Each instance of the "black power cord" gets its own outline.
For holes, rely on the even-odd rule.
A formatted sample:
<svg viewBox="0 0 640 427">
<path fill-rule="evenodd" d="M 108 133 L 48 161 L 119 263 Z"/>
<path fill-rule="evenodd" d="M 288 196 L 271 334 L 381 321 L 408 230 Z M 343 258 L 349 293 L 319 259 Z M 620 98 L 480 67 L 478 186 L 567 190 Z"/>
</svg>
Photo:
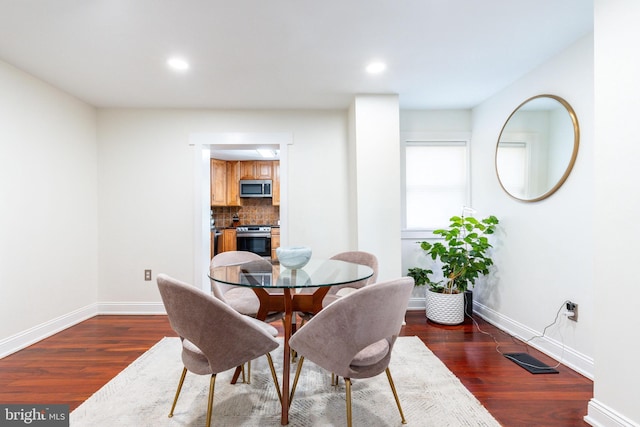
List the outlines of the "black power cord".
<svg viewBox="0 0 640 427">
<path fill-rule="evenodd" d="M 546 333 L 547 329 L 551 327 L 557 323 L 562 309 L 566 306 L 569 311 L 569 304 L 573 304 L 571 301 L 567 300 L 562 303 L 557 312 L 554 321 L 546 326 L 543 330 L 542 334 L 534 336 L 527 340 L 525 340 L 501 330 L 505 334 L 512 338 L 512 340 L 517 339 L 521 341 L 519 342 L 513 341 L 516 343 L 525 346 L 527 353 L 529 353 L 529 343 L 535 339 L 544 337 Z M 483 334 L 487 335 L 492 338 L 496 345 L 495 350 L 501 355 L 515 362 L 514 358 L 504 353 L 500 349 L 500 344 L 494 335 L 481 329 L 478 323 L 469 313 L 465 311 L 466 315 L 471 318 L 478 331 Z M 564 356 L 565 348 L 564 339 L 560 331 L 559 332 L 562 344 L 562 351 L 559 362 L 551 368 L 555 368 L 559 367 Z M 527 366 L 538 369 L 548 369 L 550 366 L 537 366 L 520 361 L 517 361 L 518 364 Z"/>
</svg>

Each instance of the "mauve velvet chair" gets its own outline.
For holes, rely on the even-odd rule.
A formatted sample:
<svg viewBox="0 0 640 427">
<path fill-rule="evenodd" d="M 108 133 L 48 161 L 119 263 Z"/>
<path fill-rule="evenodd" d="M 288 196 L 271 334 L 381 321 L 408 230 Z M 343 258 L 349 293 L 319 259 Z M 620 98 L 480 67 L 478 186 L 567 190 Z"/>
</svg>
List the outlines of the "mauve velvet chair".
<svg viewBox="0 0 640 427">
<path fill-rule="evenodd" d="M 361 379 L 373 377 L 385 371 L 397 404 L 403 424 L 406 422 L 388 365 L 391 357 L 394 344 L 400 332 L 408 304 L 414 285 L 414 280 L 408 276 L 394 280 L 378 283 L 373 286 L 367 286 L 337 300 L 317 314 L 291 337 L 289 344 L 300 357 L 291 392 L 292 400 L 304 360 L 309 359 L 320 367 L 343 377 L 346 385 L 346 400 L 347 424 L 351 427 L 351 378 Z"/>
<path fill-rule="evenodd" d="M 207 427 L 210 426 L 214 396 L 215 378 L 218 373 L 234 368 L 262 355 L 266 354 L 278 395 L 281 401 L 281 394 L 270 352 L 278 347 L 278 343 L 272 335 L 275 327 L 240 314 L 223 302 L 191 285 L 179 281 L 164 274 L 159 274 L 157 278 L 158 287 L 172 328 L 179 335 L 182 342 L 182 359 L 184 367 L 169 416 L 172 417 L 187 371 L 201 375 L 211 375 L 206 422 Z"/>
<path fill-rule="evenodd" d="M 250 288 L 235 286 L 217 282 L 211 280 L 211 285 L 212 293 L 219 299 L 223 301 L 240 313 L 252 317 L 256 317 L 260 306 L 260 302 L 254 291 Z M 267 260 L 254 253 L 246 251 L 228 251 L 217 254 L 213 257 L 210 264 L 210 270 L 216 267 L 225 266 L 237 265 L 249 262 L 261 261 L 270 264 Z M 285 313 L 274 312 L 267 315 L 265 322 L 270 323 L 282 319 Z"/>
<path fill-rule="evenodd" d="M 260 302 L 256 294 L 251 288 L 235 286 L 222 283 L 211 280 L 211 289 L 214 296 L 227 304 L 241 314 L 256 318 L 260 306 Z M 263 262 L 271 266 L 270 262 L 255 253 L 247 251 L 228 251 L 217 254 L 213 257 L 210 264 L 210 270 L 216 267 L 237 265 L 250 262 Z M 284 313 L 280 312 L 273 312 L 268 314 L 264 322 L 269 323 L 279 320 L 284 321 Z M 247 364 L 247 371 L 246 382 L 250 384 L 251 374 L 251 364 L 249 360 Z M 243 379 L 245 378 L 243 369 L 242 371 Z"/>
<path fill-rule="evenodd" d="M 373 275 L 367 279 L 351 283 L 341 285 L 331 286 L 329 291 L 322 301 L 323 308 L 334 302 L 342 296 L 349 294 L 368 285 L 376 283 L 378 274 L 378 262 L 377 258 L 374 254 L 363 251 L 348 251 L 334 255 L 329 259 L 344 261 L 362 265 L 369 266 L 373 271 Z M 300 313 L 301 322 L 301 326 L 314 316 L 310 313 Z M 304 289 L 303 292 L 313 292 L 316 288 L 312 289 Z"/>
<path fill-rule="evenodd" d="M 367 279 L 342 285 L 332 286 L 327 296 L 336 294 L 340 295 L 344 295 L 351 292 L 356 289 L 359 289 L 367 285 L 376 283 L 378 274 L 378 261 L 376 256 L 371 253 L 363 251 L 348 251 L 334 255 L 330 259 L 335 260 L 339 260 L 353 263 L 368 266 L 373 269 L 373 275 Z"/>
</svg>

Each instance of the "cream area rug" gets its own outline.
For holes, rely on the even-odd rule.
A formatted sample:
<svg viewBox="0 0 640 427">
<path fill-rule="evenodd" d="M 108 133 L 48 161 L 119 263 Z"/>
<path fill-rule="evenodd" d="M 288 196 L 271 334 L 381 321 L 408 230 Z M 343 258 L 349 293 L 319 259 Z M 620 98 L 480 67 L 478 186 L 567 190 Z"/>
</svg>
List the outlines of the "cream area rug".
<svg viewBox="0 0 640 427">
<path fill-rule="evenodd" d="M 181 346 L 179 338 L 164 338 L 71 413 L 70 427 L 82 427 L 205 426 L 209 377 L 188 373 L 172 419 L 168 415 L 183 366 L 180 358 Z M 417 337 L 400 337 L 394 347 L 390 367 L 406 418 L 408 426 L 500 426 L 492 416 L 446 367 Z M 217 375 L 211 426 L 280 426 L 280 406 L 266 359 L 262 357 L 252 362 L 251 383 L 230 384 L 233 369 Z M 331 386 L 331 374 L 306 360 L 290 410 L 289 426 L 346 426 L 345 388 L 343 380 L 338 387 Z M 401 426 L 401 420 L 385 373 L 370 379 L 354 380 L 352 387 L 353 425 L 370 427 L 379 426 Z M 271 354 L 281 379 L 282 363 L 282 346 Z M 292 378 L 298 363 L 292 363 Z"/>
</svg>

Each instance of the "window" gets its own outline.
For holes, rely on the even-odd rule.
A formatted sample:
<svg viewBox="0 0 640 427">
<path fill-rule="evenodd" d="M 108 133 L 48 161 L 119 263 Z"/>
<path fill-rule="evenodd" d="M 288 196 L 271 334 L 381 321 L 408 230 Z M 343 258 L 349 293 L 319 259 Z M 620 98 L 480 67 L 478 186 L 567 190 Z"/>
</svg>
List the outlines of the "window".
<svg viewBox="0 0 640 427">
<path fill-rule="evenodd" d="M 496 157 L 497 170 L 500 171 L 499 179 L 502 185 L 510 194 L 517 195 L 524 195 L 528 194 L 529 186 L 528 179 L 527 142 L 500 142 L 500 148 Z"/>
<path fill-rule="evenodd" d="M 424 229 L 429 230 L 443 227 L 447 225 L 451 216 L 461 213 L 462 207 L 469 204 L 469 166 L 468 141 L 454 141 L 406 140 L 404 146 L 404 198 L 405 228 L 416 230 Z"/>
</svg>

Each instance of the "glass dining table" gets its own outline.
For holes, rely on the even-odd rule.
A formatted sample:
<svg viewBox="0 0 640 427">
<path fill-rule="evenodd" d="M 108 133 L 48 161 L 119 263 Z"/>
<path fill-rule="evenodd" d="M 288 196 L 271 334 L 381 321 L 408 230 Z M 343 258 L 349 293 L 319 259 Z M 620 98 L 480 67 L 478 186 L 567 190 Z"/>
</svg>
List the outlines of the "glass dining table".
<svg viewBox="0 0 640 427">
<path fill-rule="evenodd" d="M 315 314 L 322 310 L 322 302 L 332 286 L 343 285 L 367 279 L 373 275 L 373 270 L 367 266 L 338 260 L 324 259 L 312 259 L 301 269 L 288 269 L 277 263 L 272 263 L 266 260 L 253 261 L 236 265 L 223 266 L 212 268 L 209 275 L 209 279 L 226 284 L 251 288 L 256 294 L 260 302 L 260 307 L 256 317 L 264 321 L 270 312 L 284 312 L 284 333 L 281 424 L 288 425 L 290 376 L 290 354 L 289 339 L 293 332 L 293 316 L 296 311 Z"/>
</svg>

